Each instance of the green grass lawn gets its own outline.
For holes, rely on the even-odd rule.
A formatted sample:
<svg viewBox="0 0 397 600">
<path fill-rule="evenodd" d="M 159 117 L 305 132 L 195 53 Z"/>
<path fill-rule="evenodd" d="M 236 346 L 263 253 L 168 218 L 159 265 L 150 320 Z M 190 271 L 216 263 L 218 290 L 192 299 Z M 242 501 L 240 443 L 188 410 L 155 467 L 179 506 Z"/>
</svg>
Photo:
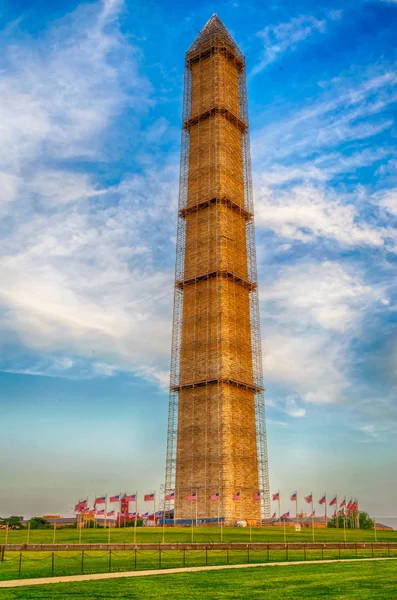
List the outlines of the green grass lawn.
<svg viewBox="0 0 397 600">
<path fill-rule="evenodd" d="M 252 542 L 282 542 L 284 538 L 283 527 L 275 526 L 271 528 L 253 528 L 251 534 Z M 220 527 L 199 527 L 194 529 L 194 542 L 221 542 L 221 537 Z M 190 542 L 192 538 L 191 527 L 165 528 L 164 535 L 166 542 Z M 223 529 L 223 542 L 250 542 L 250 528 L 241 528 L 229 527 Z M 162 527 L 156 528 L 137 528 L 136 536 L 137 542 L 161 542 L 163 538 Z M 108 543 L 108 530 L 100 529 L 86 529 L 81 532 L 81 542 L 86 543 Z M 340 529 L 314 529 L 315 541 L 344 541 L 344 532 Z M 373 530 L 358 530 L 346 530 L 346 538 L 347 542 L 375 541 L 375 534 Z M 111 528 L 110 533 L 110 539 L 113 543 L 134 541 L 134 528 L 118 529 Z M 56 543 L 79 543 L 79 531 L 75 529 L 60 529 L 55 532 Z M 53 530 L 41 530 L 31 530 L 29 537 L 29 543 L 53 543 Z M 286 538 L 288 542 L 298 541 L 312 542 L 312 529 L 307 529 L 297 532 L 293 529 L 286 528 Z M 27 530 L 13 530 L 8 532 L 8 543 L 25 543 L 27 539 Z M 397 531 L 376 531 L 377 541 L 397 541 Z M 6 534 L 5 530 L 0 530 L 0 545 L 5 543 Z"/>
<path fill-rule="evenodd" d="M 94 598 L 107 600 L 121 598 L 144 600 L 148 599 L 187 600 L 201 599 L 232 600 L 310 600 L 327 598 L 334 600 L 392 600 L 397 597 L 397 561 L 383 562 L 355 563 L 316 565 L 302 565 L 194 573 L 99 581 L 58 584 L 1 590 L 1 600 L 22 599 L 74 599 L 85 600 Z"/>
<path fill-rule="evenodd" d="M 0 580 L 82 574 L 151 569 L 211 565 L 238 564 L 268 562 L 274 562 L 310 560 L 383 557 L 389 556 L 388 549 L 372 550 L 369 544 L 366 548 L 334 550 L 329 549 L 303 550 L 268 550 L 231 550 L 227 551 L 221 550 L 208 551 L 198 550 L 169 550 L 131 551 L 84 551 L 83 556 L 81 551 L 55 552 L 22 552 L 22 561 L 20 565 L 20 552 L 5 552 L 4 561 L 0 563 Z M 390 550 L 390 556 L 397 558 L 397 550 Z"/>
</svg>

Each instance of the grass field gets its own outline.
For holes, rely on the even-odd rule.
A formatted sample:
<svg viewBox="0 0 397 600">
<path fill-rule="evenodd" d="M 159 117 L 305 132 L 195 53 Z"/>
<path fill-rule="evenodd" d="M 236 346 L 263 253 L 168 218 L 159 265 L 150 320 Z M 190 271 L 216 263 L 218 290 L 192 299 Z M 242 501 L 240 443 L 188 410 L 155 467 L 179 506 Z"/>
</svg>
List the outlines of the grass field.
<svg viewBox="0 0 397 600">
<path fill-rule="evenodd" d="M 252 528 L 251 534 L 252 542 L 282 542 L 284 538 L 283 528 L 276 526 L 271 528 Z M 221 537 L 220 527 L 196 527 L 194 531 L 194 542 L 221 542 Z M 230 527 L 222 529 L 223 542 L 250 542 L 250 528 L 239 528 Z M 192 538 L 192 532 L 190 527 L 184 528 L 165 528 L 164 537 L 166 542 L 190 542 Z M 163 539 L 163 532 L 161 527 L 155 528 L 137 528 L 136 535 L 136 542 L 152 542 L 160 543 Z M 109 530 L 99 529 L 86 529 L 81 531 L 81 542 L 86 543 L 107 543 Z M 344 532 L 340 529 L 314 529 L 315 541 L 321 542 L 330 541 L 344 541 Z M 346 542 L 375 541 L 375 530 L 356 530 L 346 530 Z M 110 539 L 112 543 L 134 542 L 134 528 L 116 529 L 110 528 Z M 79 543 L 79 531 L 75 529 L 60 529 L 55 532 L 55 543 Z M 286 528 L 286 539 L 290 542 L 312 542 L 312 529 L 307 529 L 297 532 L 291 528 Z M 53 543 L 53 530 L 30 530 L 29 543 Z M 8 543 L 26 543 L 28 534 L 27 530 L 10 530 L 8 534 Z M 397 541 L 397 531 L 376 531 L 377 541 L 384 541 L 388 542 Z M 0 545 L 5 543 L 6 535 L 5 530 L 0 530 Z"/>
<path fill-rule="evenodd" d="M 328 598 L 334 600 L 392 600 L 397 597 L 397 561 L 314 565 L 302 565 L 194 573 L 74 583 L 57 584 L 1 590 L 1 600 L 60 599 L 115 599 L 122 598 L 146 600 L 152 599 L 183 600 L 208 599 L 249 600 L 312 600 Z"/>
<path fill-rule="evenodd" d="M 294 561 L 348 558 L 397 557 L 397 550 L 384 548 L 375 550 L 369 545 L 364 548 L 339 550 L 326 548 L 311 550 L 272 549 L 268 552 L 264 550 L 187 550 L 152 550 L 148 551 L 120 550 L 110 552 L 106 550 L 99 551 L 35 552 L 5 552 L 4 561 L 0 563 L 0 580 L 70 575 L 124 571 L 211 565 L 240 564 L 250 563 Z"/>
</svg>

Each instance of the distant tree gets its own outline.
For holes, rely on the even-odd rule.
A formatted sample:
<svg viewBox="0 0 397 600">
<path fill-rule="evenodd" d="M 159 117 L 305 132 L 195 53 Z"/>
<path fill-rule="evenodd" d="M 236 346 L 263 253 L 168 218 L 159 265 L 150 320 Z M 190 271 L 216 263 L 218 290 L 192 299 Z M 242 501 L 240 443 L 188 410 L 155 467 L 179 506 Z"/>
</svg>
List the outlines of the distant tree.
<svg viewBox="0 0 397 600">
<path fill-rule="evenodd" d="M 373 519 L 369 516 L 369 514 L 363 511 L 359 511 L 359 525 L 360 529 L 373 529 L 374 527 L 374 523 Z"/>
<path fill-rule="evenodd" d="M 9 528 L 19 528 L 21 527 L 21 523 L 23 519 L 23 516 L 18 516 L 12 515 L 12 516 L 0 519 L 0 524 L 3 525 L 8 525 Z"/>
<path fill-rule="evenodd" d="M 32 529 L 37 529 L 44 526 L 49 525 L 49 522 L 45 519 L 42 517 L 32 517 L 29 521 L 31 530 Z"/>
<path fill-rule="evenodd" d="M 338 518 L 338 527 L 343 529 L 345 525 L 348 529 L 356 527 L 356 517 L 357 513 L 355 512 L 350 516 L 345 517 L 345 516 L 340 514 L 337 518 Z M 374 526 L 374 522 L 366 512 L 360 511 L 358 515 L 359 519 L 359 525 L 360 529 L 372 529 Z M 328 528 L 337 528 L 337 521 L 334 515 L 328 522 Z M 346 523 L 344 526 L 344 521 L 346 518 Z"/>
</svg>

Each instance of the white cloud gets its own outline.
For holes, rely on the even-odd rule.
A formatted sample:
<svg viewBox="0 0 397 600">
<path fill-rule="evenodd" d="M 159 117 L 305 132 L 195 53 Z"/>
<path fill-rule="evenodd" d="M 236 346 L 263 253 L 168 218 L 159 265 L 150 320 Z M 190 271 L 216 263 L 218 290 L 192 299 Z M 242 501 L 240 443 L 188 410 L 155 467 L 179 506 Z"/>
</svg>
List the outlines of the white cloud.
<svg viewBox="0 0 397 600">
<path fill-rule="evenodd" d="M 373 199 L 382 207 L 393 216 L 397 216 L 397 188 L 392 188 L 381 192 L 374 195 Z"/>
<path fill-rule="evenodd" d="M 397 78 L 394 65 L 389 65 L 376 74 L 372 70 L 361 72 L 354 70 L 328 82 L 325 87 L 322 95 L 315 101 L 291 113 L 288 109 L 282 113 L 282 117 L 274 114 L 274 107 L 269 108 L 270 114 L 263 114 L 262 119 L 267 125 L 253 132 L 253 152 L 255 168 L 262 167 L 279 159 L 298 161 L 316 154 L 346 141 L 363 140 L 391 127 L 394 123 L 390 116 L 379 118 L 382 113 L 397 102 L 397 94 L 396 90 Z M 367 120 L 376 116 L 380 119 L 375 122 Z"/>
<path fill-rule="evenodd" d="M 379 292 L 364 284 L 358 279 L 357 274 L 350 272 L 339 263 L 328 261 L 314 263 L 302 263 L 285 267 L 271 286 L 265 285 L 261 287 L 260 294 L 262 302 L 271 303 L 277 307 L 278 313 L 286 323 L 291 320 L 299 322 L 301 326 L 314 324 L 326 329 L 344 331 L 355 324 L 362 314 L 362 310 L 370 302 L 380 299 Z"/>
<path fill-rule="evenodd" d="M 109 127 L 128 104 L 137 117 L 150 103 L 148 82 L 139 76 L 134 49 L 118 30 L 118 17 L 122 2 L 106 0 L 100 4 L 83 5 L 52 27 L 39 42 L 23 41 L 7 45 L 6 38 L 0 41 L 5 46 L 1 61 L 7 66 L 0 81 L 0 105 L 3 126 L 0 130 L 0 151 L 3 212 L 7 210 L 11 226 L 0 240 L 0 327 L 2 344 L 17 337 L 22 346 L 36 352 L 29 364 L 17 364 L 17 371 L 73 377 L 79 369 L 82 376 L 91 374 L 110 376 L 121 369 L 164 385 L 170 350 L 173 272 L 161 255 L 169 237 L 167 217 L 176 202 L 177 166 L 170 156 L 159 172 L 146 160 L 145 170 L 108 189 L 98 182 L 95 174 L 73 170 L 73 160 L 107 160 L 102 142 Z M 81 363 L 83 359 L 92 363 L 90 367 Z M 162 132 L 166 131 L 167 123 L 162 121 Z"/>
<path fill-rule="evenodd" d="M 17 177 L 9 173 L 0 172 L 0 186 L 1 192 L 0 201 L 0 210 L 6 210 L 6 206 L 2 205 L 1 203 L 7 203 L 13 201 L 16 197 L 18 190 L 19 182 Z"/>
<path fill-rule="evenodd" d="M 260 72 L 270 64 L 275 61 L 284 53 L 288 50 L 295 50 L 297 45 L 315 33 L 324 33 L 326 29 L 327 19 L 320 20 L 308 15 L 292 18 L 289 22 L 280 23 L 276 25 L 269 25 L 256 34 L 264 41 L 264 50 L 262 60 L 252 69 L 252 75 Z M 341 11 L 332 11 L 328 16 L 330 20 L 340 19 L 341 15 Z"/>
<path fill-rule="evenodd" d="M 282 385 L 301 397 L 303 401 L 315 404 L 331 404 L 343 401 L 348 385 L 348 379 L 345 374 L 348 347 L 346 343 L 334 339 L 324 332 L 318 331 L 302 331 L 283 329 L 279 321 L 273 325 L 265 321 L 263 339 L 264 361 L 264 376 L 265 382 Z"/>
<path fill-rule="evenodd" d="M 296 418 L 300 418 L 305 416 L 307 412 L 305 408 L 299 406 L 296 399 L 292 396 L 289 396 L 286 398 L 284 412 L 289 416 Z"/>
<path fill-rule="evenodd" d="M 264 317 L 263 327 L 264 373 L 265 381 L 272 381 L 293 391 L 292 399 L 299 395 L 304 402 L 319 404 L 340 403 L 346 399 L 349 389 L 350 343 L 359 333 L 364 315 L 371 309 L 388 310 L 382 304 L 383 290 L 362 283 L 360 274 L 336 262 L 310 262 L 306 261 L 282 268 L 277 278 L 262 283 L 260 290 L 261 306 Z M 291 402 L 285 406 L 296 412 L 298 417 L 300 408 Z"/>
<path fill-rule="evenodd" d="M 382 246 L 384 242 L 383 236 L 388 233 L 379 228 L 372 227 L 365 222 L 357 222 L 355 207 L 351 204 L 343 204 L 332 190 L 310 184 L 304 185 L 296 185 L 287 189 L 275 189 L 261 184 L 261 178 L 257 176 L 256 187 L 256 203 L 257 223 L 259 227 L 273 230 L 279 237 L 298 240 L 305 243 L 311 242 L 317 238 L 330 238 L 345 246 L 360 245 Z"/>
<path fill-rule="evenodd" d="M 377 432 L 375 430 L 375 426 L 373 425 L 366 425 L 359 427 L 359 431 L 363 432 L 364 433 L 373 438 L 377 438 L 378 436 Z"/>
</svg>

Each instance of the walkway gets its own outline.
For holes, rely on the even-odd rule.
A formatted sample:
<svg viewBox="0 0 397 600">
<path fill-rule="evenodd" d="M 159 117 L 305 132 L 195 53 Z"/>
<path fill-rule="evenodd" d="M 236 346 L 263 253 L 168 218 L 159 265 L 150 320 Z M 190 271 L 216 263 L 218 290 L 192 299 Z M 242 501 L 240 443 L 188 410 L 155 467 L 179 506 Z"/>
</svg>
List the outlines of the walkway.
<svg viewBox="0 0 397 600">
<path fill-rule="evenodd" d="M 137 571 L 78 575 L 51 577 L 28 579 L 0 581 L 0 588 L 12 588 L 17 587 L 59 583 L 64 583 L 121 578 L 126 578 L 159 575 L 165 575 L 191 572 L 212 571 L 228 569 L 257 568 L 255 567 L 275 567 L 296 565 L 340 563 L 397 560 L 397 557 L 384 557 L 382 558 L 373 558 L 335 559 L 304 561 L 297 561 L 245 564 L 188 567 Z"/>
</svg>

